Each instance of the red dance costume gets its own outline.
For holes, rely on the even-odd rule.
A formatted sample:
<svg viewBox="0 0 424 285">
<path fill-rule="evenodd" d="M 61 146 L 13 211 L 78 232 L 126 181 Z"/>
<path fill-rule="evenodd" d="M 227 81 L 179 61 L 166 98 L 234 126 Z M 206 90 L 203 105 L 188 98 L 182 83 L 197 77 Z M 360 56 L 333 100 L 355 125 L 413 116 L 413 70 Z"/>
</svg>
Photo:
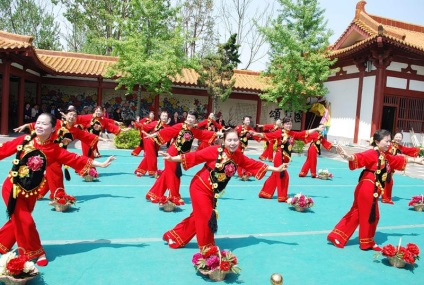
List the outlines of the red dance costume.
<svg viewBox="0 0 424 285">
<path fill-rule="evenodd" d="M 233 153 L 228 152 L 225 148 L 219 166 L 216 173 L 215 169 L 220 146 L 212 146 L 202 150 L 181 155 L 182 162 L 181 163 L 184 169 L 188 169 L 194 166 L 205 162 L 204 167 L 196 173 L 190 184 L 190 194 L 193 210 L 191 214 L 171 230 L 165 233 L 164 237 L 172 239 L 177 244 L 174 248 L 183 247 L 196 235 L 199 248 L 215 245 L 214 234 L 208 226 L 209 219 L 213 210 L 213 206 L 214 192 L 211 181 L 211 175 L 218 177 L 218 184 L 222 182 L 224 184 L 219 186 L 219 191 L 223 191 L 227 183 L 235 173 L 237 166 L 241 166 L 254 175 L 258 179 L 263 178 L 267 170 L 267 164 L 248 158 L 239 150 Z"/>
<path fill-rule="evenodd" d="M 156 138 L 159 144 L 163 144 L 175 137 L 176 137 L 172 145 L 168 148 L 167 153 L 173 156 L 186 153 L 190 151 L 194 139 L 207 140 L 211 143 L 215 140 L 216 134 L 213 132 L 190 127 L 185 123 L 180 123 L 171 127 L 165 128 L 158 132 L 158 134 Z M 180 187 L 181 168 L 180 163 L 165 161 L 165 165 L 163 173 L 159 177 L 146 195 L 146 199 L 157 203 L 164 195 L 167 189 L 169 189 L 169 199 L 174 203 L 178 205 L 183 205 L 184 203 L 181 198 L 179 189 Z"/>
<path fill-rule="evenodd" d="M 29 174 L 31 183 L 31 189 L 24 190 L 21 185 L 16 184 L 18 192 L 16 200 L 16 206 L 10 220 L 7 221 L 0 230 L 0 253 L 4 254 L 8 252 L 17 241 L 17 246 L 24 250 L 19 249 L 19 254 L 27 254 L 31 260 L 45 254 L 43 247 L 42 249 L 40 238 L 35 223 L 31 214 L 37 200 L 38 192 L 46 182 L 46 178 L 36 172 L 47 170 L 54 164 L 66 164 L 73 168 L 81 175 L 85 173 L 91 166 L 92 160 L 87 157 L 80 156 L 74 153 L 70 153 L 51 140 L 44 142 L 41 145 L 36 137 L 27 144 L 22 152 L 21 160 L 27 160 L 27 165 L 20 166 L 18 175 L 25 178 L 30 168 Z M 3 159 L 17 152 L 17 147 L 21 145 L 25 136 L 22 136 L 13 140 L 0 145 L 0 159 Z M 12 182 L 12 173 L 9 173 L 4 182 L 2 188 L 2 195 L 6 205 L 8 204 L 10 194 L 15 185 Z M 35 157 L 37 161 L 42 161 L 42 166 L 35 168 L 29 163 L 30 159 Z M 36 173 L 40 179 L 33 179 L 32 173 Z"/>
<path fill-rule="evenodd" d="M 394 156 L 380 152 L 374 148 L 354 155 L 353 161 L 349 161 L 349 169 L 353 170 L 364 167 L 365 168 L 361 174 L 358 185 L 356 186 L 354 194 L 354 200 L 351 208 L 347 214 L 342 218 L 328 236 L 328 240 L 332 241 L 335 246 L 343 248 L 359 225 L 359 243 L 360 249 L 365 250 L 372 249 L 375 244 L 374 238 L 379 218 L 378 197 L 383 191 L 385 182 L 390 180 L 391 173 L 393 169 L 402 170 L 406 167 L 407 160 L 405 156 Z M 375 203 L 374 221 L 369 220 L 372 211 L 373 203 Z"/>
<path fill-rule="evenodd" d="M 418 157 L 420 150 L 420 148 L 412 147 L 406 147 L 395 142 L 392 142 L 392 143 L 388 151 L 389 154 L 394 155 L 405 155 L 413 157 Z M 392 174 L 392 179 L 391 178 L 390 182 L 386 182 L 384 189 L 384 193 L 382 195 L 382 202 L 385 203 L 394 204 L 392 200 L 392 191 L 394 182 Z M 391 173 L 394 174 L 394 170 L 393 173 Z"/>
<path fill-rule="evenodd" d="M 278 167 L 283 163 L 289 163 L 291 159 L 292 146 L 295 140 L 305 140 L 308 136 L 307 132 L 305 131 L 298 132 L 294 131 L 287 131 L 283 129 L 280 129 L 274 132 L 264 134 L 266 139 L 270 140 L 277 139 L 277 150 L 276 154 L 274 158 L 274 166 Z M 271 173 L 270 177 L 266 180 L 259 194 L 259 198 L 272 199 L 274 194 L 276 188 L 277 190 L 277 196 L 278 202 L 283 202 L 287 201 L 288 197 L 289 174 L 287 170 L 285 170 L 280 173 L 275 172 Z"/>
<path fill-rule="evenodd" d="M 306 143 L 310 142 L 310 146 L 309 146 L 306 160 L 302 167 L 298 177 L 305 177 L 310 170 L 312 179 L 317 177 L 317 159 L 318 155 L 321 155 L 321 146 L 329 150 L 333 147 L 332 143 L 326 140 L 322 134 L 316 132 L 309 135 L 306 141 Z"/>
<path fill-rule="evenodd" d="M 214 120 L 208 118 L 198 123 L 197 126 L 200 129 L 204 129 L 215 132 L 218 131 L 220 131 L 223 127 Z M 196 150 L 200 150 L 207 147 L 211 145 L 208 141 L 200 141 L 200 143 L 197 148 Z"/>
<path fill-rule="evenodd" d="M 136 156 L 138 156 L 140 153 L 144 148 L 144 135 L 143 130 L 144 125 L 149 124 L 151 121 L 152 120 L 148 117 L 146 117 L 144 118 L 138 122 L 134 122 L 133 128 L 134 126 L 134 128 L 139 130 L 140 140 L 139 144 L 131 153 L 131 155 Z"/>
<path fill-rule="evenodd" d="M 86 115 L 78 115 L 76 124 L 81 124 L 87 131 L 96 135 L 100 135 L 101 132 L 106 130 L 108 132 L 117 135 L 119 134 L 121 130 L 119 126 L 115 125 L 114 120 L 103 117 L 97 117 L 92 114 Z M 87 144 L 81 141 L 82 152 L 84 156 L 87 156 L 94 159 L 96 153 L 99 154 L 97 145 L 97 141 L 90 145 Z M 94 129 L 94 125 L 100 125 L 100 130 L 98 131 Z M 90 149 L 92 150 L 90 153 Z"/>
<path fill-rule="evenodd" d="M 156 142 L 155 138 L 144 138 L 144 156 L 142 160 L 134 172 L 138 176 L 144 175 L 148 172 L 148 175 L 152 175 L 156 174 L 157 170 L 157 158 L 160 145 Z M 160 121 L 154 121 L 144 125 L 143 128 L 146 133 L 152 133 L 157 132 L 164 128 L 168 127 L 168 125 L 159 120 Z"/>
<path fill-rule="evenodd" d="M 267 160 L 271 162 L 273 161 L 274 151 L 274 146 L 277 141 L 278 140 L 264 140 L 265 142 L 265 148 L 263 152 L 259 157 L 260 160 Z M 273 132 L 279 129 L 279 126 L 275 124 L 264 124 L 262 128 L 263 132 Z"/>
<path fill-rule="evenodd" d="M 53 141 L 66 149 L 66 146 L 63 146 L 62 141 L 64 138 L 72 140 L 78 139 L 88 145 L 94 145 L 98 140 L 98 136 L 97 136 L 86 131 L 82 130 L 76 126 L 69 127 L 66 123 L 66 121 L 56 120 L 56 130 L 51 139 L 55 140 Z M 42 189 L 38 190 L 38 199 L 41 199 L 50 189 L 50 194 L 49 198 L 53 200 L 56 190 L 60 191 L 60 189 L 64 192 L 64 183 L 63 176 L 62 165 L 58 163 L 52 163 L 46 171 L 46 176 L 47 182 Z M 35 127 L 35 122 L 30 124 L 29 123 L 29 128 L 32 132 Z"/>
<path fill-rule="evenodd" d="M 251 136 L 249 132 L 250 131 L 254 131 L 254 130 L 251 126 L 239 125 L 235 127 L 235 130 L 238 134 L 240 143 L 239 144 L 239 148 L 242 153 L 244 153 L 244 150 L 247 148 L 248 144 L 248 140 Z M 237 172 L 239 177 L 249 177 L 253 174 L 251 174 L 247 171 L 241 167 L 238 167 Z"/>
</svg>

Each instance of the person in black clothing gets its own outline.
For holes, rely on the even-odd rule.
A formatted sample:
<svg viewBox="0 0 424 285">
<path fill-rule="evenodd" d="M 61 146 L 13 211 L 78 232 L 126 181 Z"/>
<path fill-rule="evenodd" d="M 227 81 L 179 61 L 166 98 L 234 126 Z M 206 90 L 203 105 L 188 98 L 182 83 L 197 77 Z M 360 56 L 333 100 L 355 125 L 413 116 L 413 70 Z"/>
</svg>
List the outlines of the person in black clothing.
<svg viewBox="0 0 424 285">
<path fill-rule="evenodd" d="M 114 110 L 113 115 L 113 120 L 120 122 L 123 122 L 123 118 L 122 116 L 121 109 L 122 108 L 118 107 Z"/>
</svg>

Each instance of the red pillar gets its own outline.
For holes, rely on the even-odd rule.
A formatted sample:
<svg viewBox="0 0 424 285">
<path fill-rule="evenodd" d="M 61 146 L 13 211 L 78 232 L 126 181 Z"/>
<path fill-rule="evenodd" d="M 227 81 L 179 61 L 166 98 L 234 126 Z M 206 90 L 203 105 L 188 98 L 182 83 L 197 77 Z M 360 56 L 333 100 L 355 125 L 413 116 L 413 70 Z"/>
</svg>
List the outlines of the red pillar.
<svg viewBox="0 0 424 285">
<path fill-rule="evenodd" d="M 358 143 L 358 138 L 360 119 L 360 114 L 362 98 L 363 88 L 363 81 L 365 73 L 366 66 L 367 60 L 365 59 L 361 59 L 356 62 L 355 62 L 357 67 L 359 71 L 359 81 L 358 86 L 357 101 L 356 114 L 355 119 L 354 134 L 353 143 Z"/>
<path fill-rule="evenodd" d="M 24 101 L 25 83 L 25 77 L 21 76 L 19 81 L 18 100 L 18 113 L 17 111 L 18 119 L 18 126 L 20 126 L 24 124 Z"/>
<path fill-rule="evenodd" d="M 380 129 L 381 125 L 383 107 L 384 97 L 384 92 L 386 80 L 386 76 L 385 72 L 386 70 L 386 66 L 379 65 L 377 67 L 376 80 L 374 98 L 373 112 L 371 126 L 371 132 L 370 137 L 374 134 L 376 130 Z"/>
<path fill-rule="evenodd" d="M 103 88 L 102 87 L 103 79 L 104 78 L 100 77 L 98 79 L 97 97 L 97 104 L 98 106 L 102 106 L 102 92 Z"/>
<path fill-rule="evenodd" d="M 1 111 L 1 121 L 0 134 L 5 135 L 9 134 L 8 133 L 8 125 L 9 107 L 10 85 L 10 76 L 11 62 L 7 60 L 3 59 L 2 60 L 3 71 L 2 74 L 2 97 L 1 104 L 2 102 Z"/>
<path fill-rule="evenodd" d="M 258 96 L 257 103 L 256 119 L 256 124 L 261 124 L 260 120 L 261 116 L 262 102 Z"/>
</svg>

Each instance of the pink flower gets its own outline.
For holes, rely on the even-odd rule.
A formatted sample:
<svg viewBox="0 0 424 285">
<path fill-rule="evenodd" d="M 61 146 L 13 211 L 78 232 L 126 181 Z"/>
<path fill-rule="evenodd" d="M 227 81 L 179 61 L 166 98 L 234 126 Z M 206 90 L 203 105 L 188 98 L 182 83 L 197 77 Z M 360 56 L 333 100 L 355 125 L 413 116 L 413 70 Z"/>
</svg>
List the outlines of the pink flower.
<svg viewBox="0 0 424 285">
<path fill-rule="evenodd" d="M 99 174 L 98 176 L 98 173 L 95 168 L 90 168 L 88 174 L 89 175 L 95 178 L 98 178 Z"/>
<path fill-rule="evenodd" d="M 210 257 L 206 260 L 206 265 L 212 270 L 218 267 L 220 262 L 219 257 L 215 255 L 214 255 Z"/>
<path fill-rule="evenodd" d="M 195 265 L 198 263 L 199 259 L 203 258 L 202 254 L 200 252 L 195 254 L 194 254 L 192 259 L 192 263 Z"/>
<path fill-rule="evenodd" d="M 227 165 L 226 165 L 224 170 L 227 177 L 232 177 L 235 173 L 235 169 L 236 171 L 234 164 L 229 164 Z"/>
<path fill-rule="evenodd" d="M 29 168 L 33 171 L 38 171 L 43 165 L 43 159 L 39 156 L 33 156 L 28 159 L 27 164 L 28 168 Z"/>
<path fill-rule="evenodd" d="M 187 133 L 184 133 L 183 137 L 187 142 L 187 140 L 191 140 L 191 136 L 190 133 L 186 132 Z"/>
</svg>

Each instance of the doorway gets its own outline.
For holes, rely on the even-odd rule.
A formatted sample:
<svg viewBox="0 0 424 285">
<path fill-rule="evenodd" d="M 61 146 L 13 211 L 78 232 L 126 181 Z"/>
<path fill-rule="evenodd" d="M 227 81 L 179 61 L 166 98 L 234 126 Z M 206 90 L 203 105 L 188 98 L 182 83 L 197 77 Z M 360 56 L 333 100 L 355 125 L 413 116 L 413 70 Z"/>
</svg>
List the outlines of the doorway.
<svg viewBox="0 0 424 285">
<path fill-rule="evenodd" d="M 396 107 L 390 106 L 383 106 L 383 112 L 382 116 L 381 129 L 385 129 L 389 131 L 394 135 L 395 127 Z"/>
</svg>

